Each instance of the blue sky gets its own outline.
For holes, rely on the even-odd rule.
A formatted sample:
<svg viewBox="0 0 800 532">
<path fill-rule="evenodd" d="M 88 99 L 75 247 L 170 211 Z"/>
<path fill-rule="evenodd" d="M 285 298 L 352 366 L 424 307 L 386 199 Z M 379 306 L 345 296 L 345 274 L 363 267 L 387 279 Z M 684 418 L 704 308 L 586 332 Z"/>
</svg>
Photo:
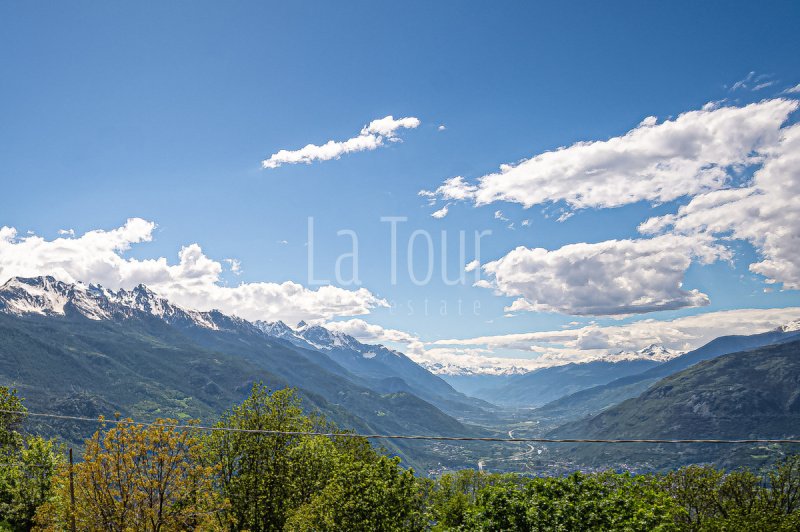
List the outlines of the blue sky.
<svg viewBox="0 0 800 532">
<path fill-rule="evenodd" d="M 467 284 L 449 287 L 439 280 L 442 229 L 449 235 L 448 263 L 456 276 L 458 231 L 468 232 L 467 261 L 474 259 L 473 231 L 492 230 L 482 241 L 481 263 L 500 259 L 518 246 L 556 250 L 568 244 L 642 238 L 636 226 L 653 217 L 673 213 L 693 196 L 663 202 L 637 201 L 618 207 L 580 209 L 565 221 L 556 221 L 565 203 L 545 203 L 526 208 L 515 202 L 499 201 L 481 206 L 442 198 L 433 207 L 417 192 L 437 189 L 446 179 L 462 175 L 470 184 L 508 164 L 581 141 L 600 141 L 625 134 L 650 115 L 663 121 L 723 99 L 722 107 L 796 96 L 782 92 L 800 83 L 800 6 L 795 2 L 670 2 L 512 2 L 501 4 L 450 2 L 235 2 L 121 2 L 27 3 L 0 2 L 0 184 L 0 226 L 14 227 L 20 239 L 30 230 L 50 241 L 63 229 L 84 232 L 119 228 L 131 217 L 157 223 L 150 240 L 120 252 L 125 258 L 178 260 L 180 248 L 196 242 L 213 261 L 239 260 L 242 272 L 221 272 L 220 284 L 294 281 L 307 286 L 307 217 L 315 219 L 315 266 L 317 277 L 333 279 L 337 256 L 350 250 L 348 239 L 335 234 L 346 228 L 358 234 L 361 286 L 377 297 L 399 304 L 398 310 L 376 306 L 357 318 L 430 341 L 575 328 L 595 322 L 602 326 L 653 318 L 661 320 L 730 309 L 796 307 L 800 302 L 797 290 L 765 290 L 765 277 L 747 269 L 763 252 L 745 239 L 730 243 L 734 257 L 704 265 L 692 260 L 682 285 L 708 295 L 708 305 L 616 316 L 576 316 L 566 312 L 522 311 L 503 317 L 515 297 Z M 333 160 L 263 169 L 260 162 L 279 151 L 354 137 L 369 122 L 386 116 L 419 118 L 420 126 L 397 132 L 402 141 Z M 407 238 L 416 229 L 434 235 L 436 276 L 424 286 L 415 286 L 405 272 Z M 401 216 L 398 284 L 390 283 L 389 228 L 384 216 Z M 426 263 L 421 240 L 413 261 L 421 277 Z M 430 213 L 450 203 L 448 216 L 435 220 Z M 787 129 L 798 120 L 794 111 L 781 126 Z M 354 315 L 328 316 L 326 321 L 350 320 Z M 507 356 L 530 356 L 502 349 Z M 467 311 L 457 315 L 458 299 Z M 438 313 L 444 300 L 448 314 Z M 420 309 L 429 300 L 428 316 Z"/>
</svg>

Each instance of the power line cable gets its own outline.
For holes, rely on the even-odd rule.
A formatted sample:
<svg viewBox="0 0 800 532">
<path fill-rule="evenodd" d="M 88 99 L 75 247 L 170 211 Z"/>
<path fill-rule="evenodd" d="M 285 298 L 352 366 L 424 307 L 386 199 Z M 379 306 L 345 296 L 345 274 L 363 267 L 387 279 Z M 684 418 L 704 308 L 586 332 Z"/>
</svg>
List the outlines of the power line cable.
<svg viewBox="0 0 800 532">
<path fill-rule="evenodd" d="M 366 434 L 342 432 L 287 431 L 259 429 L 248 429 L 220 426 L 207 426 L 196 424 L 186 424 L 186 425 L 136 421 L 123 419 L 105 419 L 0 409 L 0 413 L 19 414 L 37 417 L 104 424 L 131 425 L 157 427 L 180 430 L 190 430 L 271 435 L 336 437 L 395 440 L 465 441 L 508 443 L 600 443 L 617 444 L 632 443 L 655 444 L 800 444 L 800 439 L 652 439 L 599 439 L 577 438 L 517 438 L 405 435 L 383 434 Z"/>
</svg>

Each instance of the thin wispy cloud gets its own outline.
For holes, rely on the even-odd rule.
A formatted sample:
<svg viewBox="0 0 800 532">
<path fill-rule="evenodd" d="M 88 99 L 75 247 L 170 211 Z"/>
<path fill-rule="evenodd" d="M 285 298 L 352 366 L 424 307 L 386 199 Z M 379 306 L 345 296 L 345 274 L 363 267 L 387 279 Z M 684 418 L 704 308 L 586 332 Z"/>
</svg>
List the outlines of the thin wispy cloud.
<svg viewBox="0 0 800 532">
<path fill-rule="evenodd" d="M 414 129 L 420 125 L 420 120 L 415 117 L 408 117 L 395 119 L 390 115 L 383 118 L 374 120 L 362 128 L 358 135 L 343 141 L 337 141 L 331 140 L 322 145 L 309 144 L 302 148 L 295 150 L 287 150 L 283 149 L 273 154 L 269 158 L 262 161 L 262 167 L 266 169 L 274 169 L 286 164 L 311 163 L 317 161 L 324 161 L 340 158 L 344 154 L 374 150 L 384 145 L 388 142 L 399 142 L 398 132 L 402 129 Z"/>
<path fill-rule="evenodd" d="M 755 92 L 771 86 L 777 83 L 777 81 L 773 79 L 771 74 L 758 74 L 754 71 L 750 71 L 745 77 L 733 83 L 729 88 L 730 93 L 740 90 L 749 90 Z"/>
<path fill-rule="evenodd" d="M 800 83 L 798 83 L 798 84 L 783 91 L 784 94 L 800 94 Z"/>
</svg>

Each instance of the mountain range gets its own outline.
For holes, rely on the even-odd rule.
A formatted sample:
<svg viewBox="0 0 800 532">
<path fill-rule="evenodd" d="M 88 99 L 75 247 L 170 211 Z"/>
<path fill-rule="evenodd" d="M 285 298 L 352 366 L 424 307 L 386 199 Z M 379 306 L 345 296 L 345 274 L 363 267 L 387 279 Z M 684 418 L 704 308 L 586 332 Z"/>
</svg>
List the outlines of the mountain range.
<svg viewBox="0 0 800 532">
<path fill-rule="evenodd" d="M 119 413 L 141 419 L 162 417 L 211 419 L 245 397 L 253 382 L 263 382 L 272 388 L 297 387 L 307 407 L 320 411 L 344 427 L 372 433 L 401 433 L 475 435 L 486 431 L 459 421 L 442 409 L 460 412 L 480 411 L 489 404 L 465 396 L 397 351 L 363 344 L 349 336 L 304 324 L 294 330 L 280 323 L 254 323 L 216 311 L 199 312 L 178 307 L 141 285 L 131 290 L 112 291 L 96 285 L 67 284 L 48 276 L 30 279 L 13 278 L 0 288 L 0 384 L 16 386 L 31 410 L 86 416 Z M 80 442 L 94 427 L 67 427 L 56 422 L 43 428 Z M 424 445 L 397 450 L 417 465 L 426 461 Z"/>
<path fill-rule="evenodd" d="M 602 411 L 625 400 L 636 397 L 660 380 L 701 362 L 726 354 L 794 340 L 800 338 L 800 322 L 796 321 L 767 332 L 753 335 L 731 335 L 719 337 L 700 347 L 644 371 L 626 376 L 620 376 L 608 382 L 570 394 L 565 394 L 536 410 L 535 415 L 542 418 L 557 420 L 561 422 L 576 420 Z"/>
<path fill-rule="evenodd" d="M 594 416 L 563 425 L 547 435 L 558 438 L 635 439 L 800 439 L 800 338 L 796 338 L 761 347 L 718 356 L 692 365 L 657 382 L 637 397 L 629 399 Z M 571 450 L 582 462 L 598 464 L 633 462 L 646 464 L 655 469 L 697 462 L 712 463 L 729 467 L 759 463 L 789 450 L 776 445 L 730 445 L 712 444 L 680 446 L 673 444 L 652 445 L 630 444 L 610 446 L 575 447 Z M 800 451 L 800 446 L 795 446 L 794 452 Z"/>
<path fill-rule="evenodd" d="M 540 406 L 564 396 L 589 388 L 608 383 L 616 379 L 637 374 L 656 367 L 678 355 L 660 346 L 652 345 L 636 352 L 615 354 L 607 360 L 599 360 L 583 363 L 571 363 L 563 365 L 543 368 L 526 373 L 506 376 L 502 378 L 484 379 L 484 386 L 476 386 L 468 388 L 471 395 L 499 405 L 519 407 Z M 457 386 L 466 386 L 465 378 L 457 379 L 452 383 Z M 472 382 L 480 382 L 473 378 Z"/>
<path fill-rule="evenodd" d="M 314 324 L 301 323 L 293 328 L 282 322 L 252 322 L 216 311 L 202 312 L 179 307 L 142 286 L 116 291 L 93 285 L 63 283 L 51 277 L 12 278 L 0 288 L 0 385 L 16 386 L 32 411 L 93 417 L 116 414 L 146 420 L 159 417 L 194 418 L 208 422 L 245 397 L 253 383 L 262 382 L 273 389 L 296 387 L 307 409 L 321 412 L 344 428 L 371 433 L 464 436 L 498 435 L 523 426 L 561 437 L 603 437 L 629 435 L 698 437 L 723 434 L 789 433 L 795 425 L 800 383 L 796 354 L 800 339 L 800 321 L 754 336 L 723 336 L 683 355 L 654 345 L 637 352 L 611 354 L 604 360 L 551 367 L 520 374 L 488 375 L 436 375 L 400 352 L 381 345 L 366 344 L 349 335 Z M 410 444 L 388 443 L 387 447 L 418 468 L 472 465 L 488 451 L 495 457 L 503 452 L 480 445 L 446 446 L 418 440 Z M 584 463 L 615 465 L 634 459 L 655 467 L 701 460 L 695 448 L 654 451 L 602 449 L 596 457 L 589 450 L 575 448 L 570 456 Z M 96 424 L 78 425 L 32 418 L 31 426 L 44 434 L 57 434 L 76 446 L 96 429 Z M 445 380 L 466 379 L 459 383 L 470 395 L 458 391 Z M 780 400 L 769 402 L 766 398 L 771 390 L 780 390 Z M 735 457 L 741 463 L 752 459 L 752 451 L 750 455 Z"/>
</svg>

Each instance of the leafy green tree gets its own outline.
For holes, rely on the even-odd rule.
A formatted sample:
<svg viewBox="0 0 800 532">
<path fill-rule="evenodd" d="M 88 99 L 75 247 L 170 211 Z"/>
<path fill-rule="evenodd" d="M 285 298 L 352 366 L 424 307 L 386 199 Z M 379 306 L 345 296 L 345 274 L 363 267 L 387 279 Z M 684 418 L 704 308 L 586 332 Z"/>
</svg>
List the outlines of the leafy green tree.
<svg viewBox="0 0 800 532">
<path fill-rule="evenodd" d="M 219 465 L 218 487 L 230 503 L 231 529 L 245 529 L 254 532 L 282 529 L 288 512 L 299 498 L 307 497 L 315 484 L 314 478 L 321 482 L 330 466 L 332 450 L 319 443 L 305 446 L 316 446 L 320 453 L 317 457 L 309 450 L 294 450 L 308 438 L 301 435 L 265 434 L 253 431 L 310 432 L 315 426 L 312 419 L 303 414 L 299 399 L 293 390 L 286 389 L 271 393 L 263 385 L 255 384 L 246 400 L 221 417 L 219 427 L 232 427 L 235 431 L 213 431 L 205 442 L 208 461 Z M 293 462 L 293 454 L 295 459 L 303 459 L 305 467 Z M 304 481 L 296 477 L 306 474 L 310 477 Z"/>
<path fill-rule="evenodd" d="M 588 475 L 577 473 L 565 478 L 550 478 L 518 479 L 503 478 L 480 489 L 461 529 L 489 531 L 522 530 L 556 531 L 571 530 L 676 530 L 675 513 L 679 511 L 676 504 L 653 477 L 608 473 Z"/>
<path fill-rule="evenodd" d="M 286 524 L 286 529 L 292 531 L 336 531 L 340 530 L 359 531 L 404 531 L 425 530 L 423 499 L 420 486 L 412 472 L 400 467 L 398 458 L 381 457 L 376 461 L 371 462 L 340 460 L 332 477 L 323 489 L 312 497 L 311 501 L 294 512 Z"/>
<path fill-rule="evenodd" d="M 663 485 L 666 490 L 681 507 L 683 511 L 675 517 L 682 529 L 691 530 L 699 530 L 709 519 L 713 519 L 719 512 L 720 503 L 718 499 L 719 487 L 724 479 L 724 473 L 709 467 L 697 466 L 688 466 L 667 474 L 663 480 Z"/>
<path fill-rule="evenodd" d="M 9 459 L 14 458 L 22 443 L 22 436 L 19 432 L 25 417 L 26 410 L 22 403 L 22 399 L 18 397 L 16 389 L 0 386 L 0 460 Z"/>
<path fill-rule="evenodd" d="M 453 473 L 444 475 L 436 481 L 429 491 L 427 503 L 428 507 L 428 518 L 432 525 L 432 530 L 445 530 L 462 529 L 467 525 L 470 513 L 474 511 L 478 495 L 491 486 L 510 484 L 517 486 L 524 485 L 524 478 L 513 475 L 490 474 L 470 469 L 466 469 Z"/>
<path fill-rule="evenodd" d="M 299 398 L 294 390 L 286 389 L 272 393 L 261 384 L 255 384 L 248 398 L 222 417 L 218 426 L 235 429 L 213 431 L 205 441 L 207 458 L 211 464 L 219 464 L 218 488 L 230 502 L 230 529 L 246 529 L 254 532 L 261 531 L 282 530 L 289 515 L 298 508 L 310 502 L 314 496 L 325 488 L 342 462 L 374 462 L 380 457 L 365 439 L 347 436 L 329 438 L 302 434 L 308 432 L 339 433 L 338 429 L 319 415 L 304 415 Z"/>
<path fill-rule="evenodd" d="M 51 440 L 46 440 L 37 436 L 30 436 L 17 454 L 18 463 L 2 468 L 0 474 L 3 496 L 0 502 L 0 515 L 4 516 L 8 528 L 15 530 L 29 530 L 33 524 L 33 519 L 38 507 L 48 499 L 54 475 L 64 461 L 62 449 Z"/>
</svg>

